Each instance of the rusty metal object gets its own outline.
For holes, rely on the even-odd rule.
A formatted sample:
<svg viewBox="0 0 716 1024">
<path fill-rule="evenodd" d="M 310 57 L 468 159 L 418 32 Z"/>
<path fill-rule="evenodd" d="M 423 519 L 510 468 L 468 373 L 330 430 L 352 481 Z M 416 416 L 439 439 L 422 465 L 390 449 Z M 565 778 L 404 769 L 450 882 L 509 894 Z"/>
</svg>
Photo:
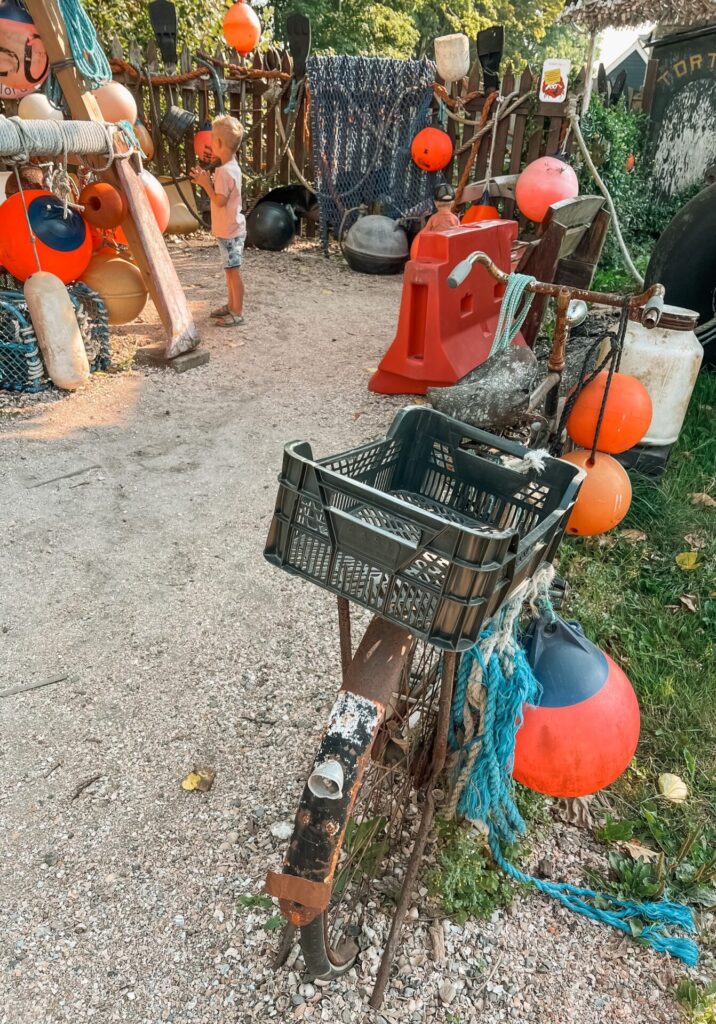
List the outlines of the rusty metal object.
<svg viewBox="0 0 716 1024">
<path fill-rule="evenodd" d="M 342 673 L 343 680 L 345 681 L 348 668 L 352 660 L 351 618 L 350 617 L 350 603 L 346 597 L 337 597 L 340 649 Z"/>
<path fill-rule="evenodd" d="M 343 785 L 340 797 L 331 799 L 317 797 L 306 784 L 299 804 L 293 834 L 284 861 L 283 874 L 268 873 L 266 891 L 279 898 L 281 911 L 292 924 L 305 926 L 328 906 L 346 827 L 358 794 L 374 741 L 393 693 L 398 690 L 415 642 L 408 632 L 376 617 L 370 624 L 346 672 L 316 757 L 313 771 L 328 761 L 337 761 L 343 770 Z"/>
<path fill-rule="evenodd" d="M 429 836 L 435 811 L 434 786 L 445 764 L 450 716 L 457 659 L 457 655 L 451 653 L 444 655 L 443 670 L 435 740 L 433 751 L 432 775 L 427 793 L 421 821 L 406 872 L 399 900 L 394 914 L 369 1005 L 374 1009 L 380 1009 L 406 914 L 411 901 L 426 844 Z"/>
<path fill-rule="evenodd" d="M 567 322 L 567 311 L 571 298 L 570 291 L 564 288 L 558 292 L 556 307 L 556 321 L 554 331 L 553 341 L 548 363 L 549 372 L 561 374 L 565 365 L 566 347 L 569 335 L 569 328 Z"/>
</svg>

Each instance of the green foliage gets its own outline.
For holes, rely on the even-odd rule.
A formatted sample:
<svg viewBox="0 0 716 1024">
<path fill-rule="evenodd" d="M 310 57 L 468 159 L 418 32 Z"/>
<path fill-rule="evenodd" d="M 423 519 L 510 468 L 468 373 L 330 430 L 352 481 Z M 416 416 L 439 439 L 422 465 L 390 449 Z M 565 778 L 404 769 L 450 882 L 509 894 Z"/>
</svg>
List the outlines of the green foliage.
<svg viewBox="0 0 716 1024">
<path fill-rule="evenodd" d="M 242 895 L 238 897 L 237 901 L 240 906 L 246 909 L 256 909 L 271 910 L 273 907 L 273 903 L 270 897 L 262 893 L 256 894 Z"/>
<path fill-rule="evenodd" d="M 145 0 L 83 0 L 84 5 L 95 26 L 99 37 L 107 51 L 114 36 L 118 37 L 127 52 L 128 44 L 134 39 L 144 46 L 154 37 L 148 14 L 148 6 Z M 186 42 L 193 51 L 205 45 L 212 48 L 221 37 L 221 25 L 228 3 L 218 3 L 207 6 L 204 0 L 176 0 L 179 48 Z M 263 12 L 259 10 L 259 16 L 263 19 Z"/>
<path fill-rule="evenodd" d="M 716 981 L 704 986 L 700 986 L 688 978 L 684 978 L 677 987 L 676 992 L 677 998 L 684 1006 L 689 1024 L 716 1024 Z"/>
<path fill-rule="evenodd" d="M 440 820 L 437 824 L 438 846 L 435 866 L 428 875 L 427 884 L 429 891 L 439 899 L 444 911 L 462 922 L 471 917 L 486 918 L 495 910 L 508 904 L 511 900 L 514 890 L 513 886 L 496 866 L 474 832 L 464 825 L 449 821 Z"/>
<path fill-rule="evenodd" d="M 640 112 L 627 110 L 623 100 L 613 107 L 605 107 L 599 96 L 595 95 L 581 126 L 584 137 L 595 165 L 613 199 L 626 244 L 638 269 L 644 273 L 655 242 L 678 210 L 699 190 L 699 186 L 691 186 L 670 199 L 655 199 L 649 162 L 646 152 L 648 118 Z M 630 290 L 634 283 L 626 269 L 613 231 L 609 231 L 594 284 L 595 290 L 613 291 Z M 578 169 L 581 194 L 594 194 L 597 189 L 585 164 Z M 633 156 L 635 163 L 632 171 L 628 169 L 627 162 Z"/>
<path fill-rule="evenodd" d="M 621 842 L 633 838 L 664 856 L 648 865 L 648 878 L 635 877 L 634 884 L 662 882 L 666 891 L 697 906 L 709 906 L 716 894 L 716 779 L 712 770 L 716 759 L 716 644 L 714 586 L 716 543 L 712 523 L 713 511 L 691 502 L 690 494 L 713 493 L 716 476 L 716 437 L 713 432 L 713 410 L 716 405 L 716 374 L 700 374 L 682 435 L 662 480 L 657 483 L 633 475 L 634 498 L 624 526 L 644 533 L 645 539 L 636 543 L 618 532 L 592 541 L 568 540 L 560 550 L 560 570 L 571 583 L 565 615 L 579 619 L 587 635 L 621 663 L 635 688 L 640 702 L 642 730 L 637 756 L 628 772 L 609 790 L 614 812 L 597 833 L 604 842 Z M 689 784 L 689 799 L 683 804 L 671 804 L 657 796 L 657 776 L 663 771 L 677 773 Z M 684 573 L 674 559 L 696 542 L 700 557 L 696 570 Z M 633 883 L 625 877 L 610 880 L 618 889 Z M 679 600 L 688 594 L 689 607 Z"/>
</svg>

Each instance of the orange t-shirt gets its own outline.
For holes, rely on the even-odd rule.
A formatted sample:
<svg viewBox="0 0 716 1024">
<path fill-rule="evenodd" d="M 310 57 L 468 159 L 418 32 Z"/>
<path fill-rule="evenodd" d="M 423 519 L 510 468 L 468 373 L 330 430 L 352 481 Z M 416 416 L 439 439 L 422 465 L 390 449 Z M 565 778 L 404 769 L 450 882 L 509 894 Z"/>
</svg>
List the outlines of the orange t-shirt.
<svg viewBox="0 0 716 1024">
<path fill-rule="evenodd" d="M 449 210 L 439 210 L 430 217 L 424 229 L 426 231 L 440 231 L 460 226 L 459 218 L 455 214 Z"/>
</svg>

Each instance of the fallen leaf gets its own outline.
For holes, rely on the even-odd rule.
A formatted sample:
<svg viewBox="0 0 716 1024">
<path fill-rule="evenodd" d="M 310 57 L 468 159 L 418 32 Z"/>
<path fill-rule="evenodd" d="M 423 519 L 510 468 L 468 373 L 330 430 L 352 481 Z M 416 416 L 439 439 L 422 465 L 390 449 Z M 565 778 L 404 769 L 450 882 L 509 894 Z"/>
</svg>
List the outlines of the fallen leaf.
<svg viewBox="0 0 716 1024">
<path fill-rule="evenodd" d="M 644 860 L 648 862 L 659 860 L 659 852 L 650 848 L 645 846 L 637 840 L 626 841 L 621 844 L 622 848 L 627 851 L 631 858 L 636 861 L 640 860 Z"/>
<path fill-rule="evenodd" d="M 195 769 L 188 774 L 181 782 L 181 788 L 187 791 L 192 791 L 207 792 L 212 788 L 215 778 L 216 772 L 211 769 Z"/>
<path fill-rule="evenodd" d="M 691 493 L 689 496 L 693 505 L 701 506 L 707 508 L 716 508 L 716 500 L 708 494 L 703 492 L 699 492 L 695 493 Z"/>
<path fill-rule="evenodd" d="M 680 777 L 671 773 L 662 773 L 658 778 L 658 788 L 661 795 L 669 802 L 679 804 L 685 802 L 689 795 L 688 787 Z"/>
<path fill-rule="evenodd" d="M 353 413 L 353 420 L 355 421 L 361 417 L 364 413 L 364 411 L 363 410 L 359 410 Z"/>
<path fill-rule="evenodd" d="M 702 532 L 686 534 L 684 539 L 691 549 L 699 550 L 705 548 L 708 542 L 708 538 L 706 534 Z"/>
<path fill-rule="evenodd" d="M 640 543 L 647 539 L 647 535 L 643 531 L 636 529 L 624 529 L 619 532 L 620 538 L 632 544 Z"/>
<path fill-rule="evenodd" d="M 683 571 L 694 571 L 698 566 L 698 552 L 694 551 L 685 551 L 676 555 L 675 560 L 676 562 Z"/>
<path fill-rule="evenodd" d="M 697 608 L 694 601 L 693 596 L 686 594 L 680 596 L 679 600 L 680 604 L 688 610 L 693 613 L 697 613 Z"/>
</svg>

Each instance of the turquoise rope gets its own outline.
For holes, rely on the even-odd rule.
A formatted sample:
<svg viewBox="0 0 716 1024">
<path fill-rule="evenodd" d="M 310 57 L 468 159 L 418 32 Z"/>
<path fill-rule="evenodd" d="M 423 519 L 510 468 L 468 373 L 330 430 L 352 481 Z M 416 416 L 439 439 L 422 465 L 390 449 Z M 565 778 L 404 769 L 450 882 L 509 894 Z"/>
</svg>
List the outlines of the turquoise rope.
<svg viewBox="0 0 716 1024">
<path fill-rule="evenodd" d="M 95 89 L 102 85 L 109 83 L 112 79 L 112 73 L 108 61 L 99 41 L 93 24 L 82 5 L 81 0 L 59 0 L 60 9 L 67 28 L 68 39 L 76 67 L 91 89 Z"/>
<path fill-rule="evenodd" d="M 646 920 L 651 922 L 642 928 L 639 938 L 660 952 L 666 952 L 693 967 L 698 962 L 698 948 L 692 939 L 672 935 L 668 930 L 671 926 L 693 934 L 695 929 L 692 911 L 687 906 L 666 900 L 642 903 L 599 894 L 590 889 L 534 878 L 511 865 L 502 852 L 502 845 L 512 843 L 527 829 L 513 798 L 512 770 L 516 733 L 522 723 L 523 702 L 539 702 L 540 687 L 518 642 L 516 623 L 512 639 L 514 647 L 509 654 L 494 652 L 486 661 L 480 648 L 494 633 L 499 623 L 484 630 L 477 645 L 462 656 L 455 686 L 449 736 L 450 749 L 458 752 L 456 772 L 458 778 L 472 747 L 480 743 L 479 754 L 457 804 L 457 811 L 469 820 L 484 823 L 488 830 L 488 842 L 494 860 L 509 877 L 559 901 L 570 910 L 596 921 L 608 924 L 629 935 L 633 934 L 630 920 Z M 481 731 L 466 744 L 460 745 L 459 735 L 463 729 L 469 680 L 476 661 L 480 665 L 485 696 L 484 720 L 479 723 Z M 478 709 L 469 706 L 468 711 L 477 715 Z"/>
<path fill-rule="evenodd" d="M 526 291 L 527 287 L 536 281 L 534 277 L 517 273 L 510 274 L 501 306 L 497 327 L 490 352 L 491 356 L 508 348 L 523 325 L 535 295 Z"/>
</svg>

